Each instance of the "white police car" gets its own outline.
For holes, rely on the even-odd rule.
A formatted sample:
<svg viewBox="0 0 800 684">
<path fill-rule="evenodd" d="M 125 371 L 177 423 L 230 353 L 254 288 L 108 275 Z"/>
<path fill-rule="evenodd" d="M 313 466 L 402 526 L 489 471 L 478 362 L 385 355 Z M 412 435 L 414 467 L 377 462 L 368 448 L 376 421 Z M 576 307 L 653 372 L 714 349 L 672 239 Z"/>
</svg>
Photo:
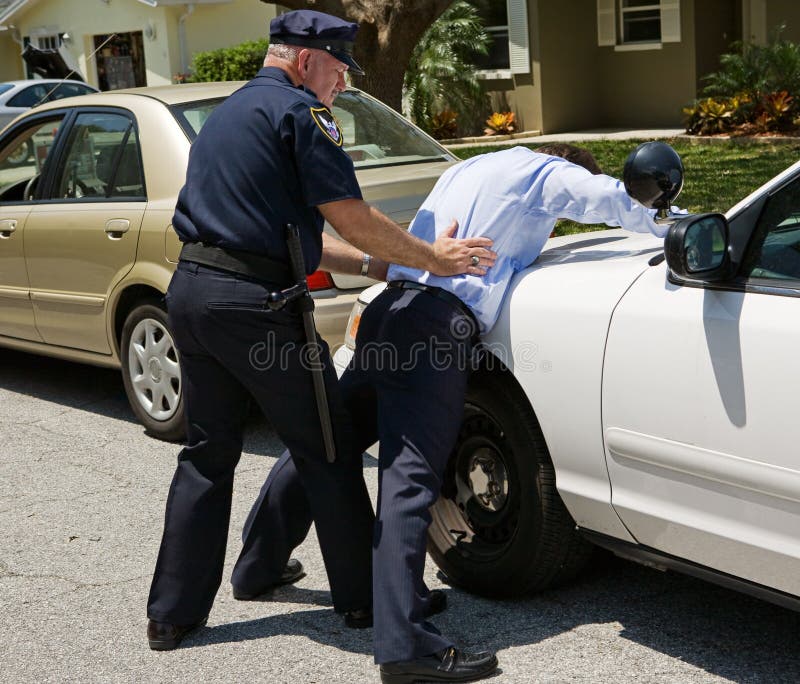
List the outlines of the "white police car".
<svg viewBox="0 0 800 684">
<path fill-rule="evenodd" d="M 721 215 L 690 215 L 672 226 L 665 242 L 651 236 L 612 230 L 550 239 L 536 263 L 515 277 L 496 325 L 484 339 L 488 352 L 471 379 L 460 435 L 451 457 L 429 534 L 430 554 L 453 583 L 488 596 L 514 596 L 555 586 L 574 578 L 589 560 L 594 544 L 654 567 L 683 571 L 796 609 L 800 607 L 800 232 L 800 162 Z M 366 289 L 351 317 L 346 345 L 334 358 L 339 370 L 349 361 L 360 311 L 382 288 Z"/>
</svg>

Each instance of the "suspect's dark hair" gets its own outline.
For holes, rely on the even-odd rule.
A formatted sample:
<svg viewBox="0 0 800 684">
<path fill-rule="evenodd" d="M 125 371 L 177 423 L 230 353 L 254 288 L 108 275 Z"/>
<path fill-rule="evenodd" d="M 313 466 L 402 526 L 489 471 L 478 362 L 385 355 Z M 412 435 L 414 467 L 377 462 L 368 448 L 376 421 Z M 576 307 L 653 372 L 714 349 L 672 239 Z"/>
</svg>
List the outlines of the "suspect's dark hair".
<svg viewBox="0 0 800 684">
<path fill-rule="evenodd" d="M 597 162 L 589 150 L 565 143 L 553 143 L 544 145 L 534 150 L 535 152 L 563 158 L 570 162 L 583 167 L 595 175 L 601 174 L 602 171 Z"/>
</svg>

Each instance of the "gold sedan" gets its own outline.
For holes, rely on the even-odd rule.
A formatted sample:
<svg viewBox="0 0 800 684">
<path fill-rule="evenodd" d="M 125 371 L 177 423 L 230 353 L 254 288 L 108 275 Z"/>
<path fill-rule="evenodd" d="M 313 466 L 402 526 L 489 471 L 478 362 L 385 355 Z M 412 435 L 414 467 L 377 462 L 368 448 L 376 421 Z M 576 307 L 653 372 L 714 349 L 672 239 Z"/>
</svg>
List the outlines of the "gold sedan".
<svg viewBox="0 0 800 684">
<path fill-rule="evenodd" d="M 45 104 L 14 120 L 0 135 L 0 345 L 102 366 L 120 367 L 130 404 L 149 434 L 164 439 L 181 439 L 184 431 L 179 358 L 173 345 L 163 298 L 177 260 L 181 245 L 170 225 L 177 196 L 183 183 L 190 145 L 212 110 L 241 84 L 231 82 L 143 88 L 88 95 Z M 365 199 L 405 226 L 439 176 L 455 160 L 446 150 L 392 110 L 356 89 L 340 94 L 334 110 L 345 136 L 345 147 L 353 159 Z M 314 290 L 318 331 L 333 347 L 341 343 L 350 309 L 369 279 L 318 272 L 309 277 L 309 286 Z"/>
</svg>

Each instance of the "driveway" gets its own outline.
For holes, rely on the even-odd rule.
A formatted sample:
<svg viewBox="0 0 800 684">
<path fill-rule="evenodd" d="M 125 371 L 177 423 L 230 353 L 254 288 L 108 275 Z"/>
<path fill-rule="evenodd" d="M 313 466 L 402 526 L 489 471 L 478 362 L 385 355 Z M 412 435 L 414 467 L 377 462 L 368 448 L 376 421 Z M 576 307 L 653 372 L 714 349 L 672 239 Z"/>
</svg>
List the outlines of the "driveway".
<svg viewBox="0 0 800 684">
<path fill-rule="evenodd" d="M 333 614 L 316 540 L 310 537 L 297 552 L 309 575 L 294 586 L 281 588 L 266 600 L 242 604 L 232 599 L 228 577 L 239 546 L 238 536 L 249 507 L 282 447 L 266 422 L 252 421 L 237 476 L 227 562 L 222 586 L 207 626 L 174 652 L 151 653 L 144 638 L 146 597 L 160 537 L 165 498 L 179 447 L 149 439 L 132 418 L 118 373 L 2 350 L 0 357 L 0 590 L 3 614 L 0 623 L 0 671 L 5 682 L 182 682 L 355 683 L 380 681 L 371 660 L 371 630 L 351 631 Z M 430 562 L 425 576 L 430 586 L 446 589 L 451 607 L 434 622 L 465 645 L 498 649 L 503 672 L 491 680 L 499 683 L 608 682 L 762 682 L 771 684 L 800 681 L 797 645 L 800 615 L 687 577 L 663 573 L 606 557 L 577 585 L 518 601 L 498 602 L 477 598 L 445 585 Z M 376 468 L 367 460 L 366 477 L 373 496 L 376 489 Z"/>
</svg>

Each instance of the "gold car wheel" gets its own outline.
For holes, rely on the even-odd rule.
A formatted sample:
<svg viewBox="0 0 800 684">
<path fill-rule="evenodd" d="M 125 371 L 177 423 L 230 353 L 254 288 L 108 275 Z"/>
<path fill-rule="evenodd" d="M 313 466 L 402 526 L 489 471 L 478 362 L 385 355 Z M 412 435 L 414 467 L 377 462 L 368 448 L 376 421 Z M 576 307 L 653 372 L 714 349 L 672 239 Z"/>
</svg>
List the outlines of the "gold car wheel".
<svg viewBox="0 0 800 684">
<path fill-rule="evenodd" d="M 179 356 L 171 332 L 163 298 L 148 298 L 139 301 L 128 313 L 120 334 L 120 355 L 123 382 L 131 408 L 147 433 L 155 438 L 170 441 L 179 441 L 185 438 L 184 404 L 182 400 L 182 392 Z"/>
<path fill-rule="evenodd" d="M 157 320 L 146 318 L 137 323 L 132 332 L 128 352 L 130 377 L 136 399 L 152 419 L 159 421 L 169 420 L 175 413 L 178 407 L 180 398 L 180 370 L 174 343 L 168 330 Z"/>
<path fill-rule="evenodd" d="M 130 310 L 123 326 L 120 338 L 120 355 L 123 381 L 132 409 L 148 434 L 161 440 L 178 441 L 185 437 L 184 407 L 182 393 L 179 356 L 173 340 L 163 299 L 147 299 L 141 301 Z"/>
</svg>

